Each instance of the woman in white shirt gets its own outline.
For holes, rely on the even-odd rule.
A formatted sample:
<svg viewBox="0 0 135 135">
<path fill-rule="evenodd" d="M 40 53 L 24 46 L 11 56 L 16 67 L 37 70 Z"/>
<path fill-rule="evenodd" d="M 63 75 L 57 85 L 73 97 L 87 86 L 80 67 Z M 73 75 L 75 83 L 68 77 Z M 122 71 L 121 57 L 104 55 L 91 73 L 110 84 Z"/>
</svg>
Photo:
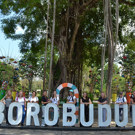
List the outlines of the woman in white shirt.
<svg viewBox="0 0 135 135">
<path fill-rule="evenodd" d="M 22 106 L 23 113 L 22 118 L 21 126 L 23 126 L 25 118 L 26 112 L 26 101 L 24 96 L 23 95 L 23 91 L 20 91 L 18 95 L 18 97 L 16 97 L 15 101 L 20 103 Z"/>
<path fill-rule="evenodd" d="M 36 91 L 33 91 L 32 94 L 33 95 L 29 97 L 28 102 L 33 103 L 38 103 L 39 101 L 38 97 L 36 95 Z M 33 106 L 31 109 L 32 112 L 36 110 L 35 109 Z"/>
<path fill-rule="evenodd" d="M 36 92 L 34 90 L 32 93 L 32 97 L 29 97 L 28 102 L 33 103 L 38 103 L 39 101 L 38 97 L 36 96 Z"/>
<path fill-rule="evenodd" d="M 59 99 L 57 98 L 56 91 L 55 92 L 54 90 L 53 95 L 50 99 L 50 102 L 56 104 L 58 107 L 59 103 Z M 53 120 L 54 116 L 54 110 L 52 109 L 50 110 L 51 114 L 51 120 Z"/>
</svg>

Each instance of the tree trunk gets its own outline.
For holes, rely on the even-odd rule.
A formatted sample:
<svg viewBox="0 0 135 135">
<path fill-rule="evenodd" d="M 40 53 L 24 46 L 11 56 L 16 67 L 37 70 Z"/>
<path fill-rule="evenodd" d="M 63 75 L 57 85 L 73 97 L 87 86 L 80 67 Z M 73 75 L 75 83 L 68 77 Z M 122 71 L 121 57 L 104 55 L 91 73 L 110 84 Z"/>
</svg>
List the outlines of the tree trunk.
<svg viewBox="0 0 135 135">
<path fill-rule="evenodd" d="M 30 78 L 28 79 L 29 83 L 29 92 L 33 91 L 32 90 L 32 82 L 33 78 Z"/>
<path fill-rule="evenodd" d="M 82 84 L 83 72 L 83 64 L 81 64 L 80 71 L 80 86 L 79 91 L 79 95 L 82 96 Z"/>
<path fill-rule="evenodd" d="M 106 46 L 102 47 L 102 52 L 101 65 L 101 93 L 103 91 L 103 87 L 104 77 L 104 65 L 105 61 L 104 63 L 105 59 L 105 47 Z"/>
<path fill-rule="evenodd" d="M 112 29 L 113 31 L 112 24 L 112 19 L 111 8 L 111 4 L 110 0 L 107 2 L 109 2 L 108 5 L 108 13 L 109 17 L 108 22 L 108 42 L 109 40 L 108 44 L 109 42 L 108 53 L 109 57 L 108 62 L 108 74 L 107 89 L 107 93 L 108 101 L 110 104 L 111 94 L 111 86 L 112 82 L 113 68 L 114 54 L 114 40 L 113 33 Z"/>
<path fill-rule="evenodd" d="M 53 58 L 53 53 L 54 49 L 53 51 L 54 47 L 54 42 L 55 28 L 55 21 L 56 7 L 56 0 L 54 0 L 54 6 L 53 19 L 53 30 L 52 28 L 53 32 L 52 30 L 52 36 L 51 49 L 51 54 L 50 67 L 49 81 L 49 86 L 48 95 L 50 98 L 50 94 L 52 90 L 52 86 L 51 88 L 53 81 L 53 76 L 52 72 Z"/>
<path fill-rule="evenodd" d="M 72 78 L 72 73 L 75 73 L 75 77 L 77 73 L 75 70 L 76 70 L 79 68 L 76 66 L 80 65 L 75 61 L 77 61 L 78 53 L 79 52 L 74 52 L 77 50 L 78 46 L 76 43 L 77 38 L 79 31 L 81 18 L 84 14 L 86 10 L 86 6 L 88 8 L 94 7 L 92 6 L 95 5 L 98 0 L 93 1 L 89 0 L 80 2 L 81 1 L 74 1 L 70 0 L 69 3 L 70 6 L 70 4 L 73 5 L 68 7 L 66 11 L 63 11 L 62 15 L 61 16 L 61 23 L 58 25 L 60 26 L 57 34 L 57 38 L 56 41 L 60 56 L 59 60 L 61 66 L 60 66 L 62 77 L 61 79 L 60 79 L 62 83 L 66 82 L 70 82 L 71 84 L 72 80 L 76 83 L 76 78 Z M 81 32 L 81 37 L 83 36 Z M 79 47 L 83 45 L 78 45 L 80 46 Z M 80 48 L 79 51 L 81 50 Z"/>
<path fill-rule="evenodd" d="M 44 17 L 44 22 L 48 24 L 47 25 L 46 29 L 46 33 L 45 46 L 45 52 L 44 65 L 44 71 L 43 84 L 43 90 L 46 90 L 45 79 L 46 81 L 46 71 L 47 57 L 47 49 L 48 35 L 48 26 L 49 14 L 49 10 L 50 0 L 48 0 L 48 4 L 47 15 L 47 23 L 46 21 Z"/>
<path fill-rule="evenodd" d="M 104 70 L 105 56 L 106 45 L 107 37 L 107 29 L 108 15 L 108 0 L 104 0 L 104 46 L 102 48 L 102 52 L 101 65 L 101 93 L 103 91 L 103 87 L 104 77 Z"/>
</svg>

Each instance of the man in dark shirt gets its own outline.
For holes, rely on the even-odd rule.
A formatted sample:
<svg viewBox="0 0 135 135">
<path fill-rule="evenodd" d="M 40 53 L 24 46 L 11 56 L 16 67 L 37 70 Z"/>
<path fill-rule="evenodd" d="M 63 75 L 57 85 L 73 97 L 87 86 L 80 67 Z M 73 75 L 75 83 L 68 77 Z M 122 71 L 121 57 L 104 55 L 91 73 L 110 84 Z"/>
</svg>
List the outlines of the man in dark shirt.
<svg viewBox="0 0 135 135">
<path fill-rule="evenodd" d="M 47 101 L 49 101 L 47 96 L 42 96 L 41 101 L 42 105 L 45 105 L 50 102 Z"/>
<path fill-rule="evenodd" d="M 105 103 L 106 105 L 107 99 L 107 98 L 98 97 L 100 98 L 98 100 L 99 104 L 101 104 Z"/>
<path fill-rule="evenodd" d="M 47 96 L 47 91 L 45 91 L 44 90 L 43 95 L 41 99 L 42 107 L 42 122 L 41 126 L 45 126 L 44 117 L 44 115 L 45 111 L 44 113 L 45 109 L 44 111 L 44 106 L 49 103 L 50 103 L 50 102 Z"/>
</svg>

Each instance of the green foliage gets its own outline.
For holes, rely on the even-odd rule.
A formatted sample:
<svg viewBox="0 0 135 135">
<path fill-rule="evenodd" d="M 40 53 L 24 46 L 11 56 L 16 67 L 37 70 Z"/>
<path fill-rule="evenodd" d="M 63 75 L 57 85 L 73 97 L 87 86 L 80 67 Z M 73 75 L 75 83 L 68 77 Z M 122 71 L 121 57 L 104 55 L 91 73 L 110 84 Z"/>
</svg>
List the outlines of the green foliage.
<svg viewBox="0 0 135 135">
<path fill-rule="evenodd" d="M 128 50 L 131 50 L 135 52 L 135 39 L 132 39 L 128 44 L 127 47 Z M 132 54 L 133 55 L 133 54 Z M 133 56 L 132 57 L 133 57 Z"/>
<path fill-rule="evenodd" d="M 67 98 L 63 99 L 62 97 L 60 100 L 61 105 L 62 104 L 67 102 Z"/>
<path fill-rule="evenodd" d="M 89 93 L 88 96 L 91 100 L 93 103 L 94 98 L 94 94 L 93 93 Z"/>
<path fill-rule="evenodd" d="M 113 76 L 112 83 L 112 89 L 113 93 L 117 93 L 116 94 L 120 92 L 121 91 L 125 91 L 125 78 L 122 77 L 118 74 L 117 74 Z"/>
<path fill-rule="evenodd" d="M 41 103 L 42 96 L 38 96 L 39 102 L 40 105 Z"/>
<path fill-rule="evenodd" d="M 123 76 L 125 79 L 125 87 L 126 85 L 125 90 L 128 91 L 132 91 L 133 88 L 135 84 L 135 63 L 134 65 L 135 61 L 135 49 L 134 44 L 135 42 L 133 38 L 132 42 L 131 40 L 128 45 L 126 46 L 128 47 L 125 47 L 123 56 L 120 58 L 119 64 L 123 65 L 122 66 L 122 72 Z"/>
<path fill-rule="evenodd" d="M 81 65 L 85 68 L 83 70 L 84 82 L 83 89 L 89 92 L 89 85 L 92 84 L 93 86 L 93 91 L 100 90 L 100 76 L 101 54 L 101 46 L 104 42 L 103 33 L 104 25 L 103 2 L 99 1 L 91 7 L 88 5 L 82 9 L 79 13 L 77 18 L 75 10 L 79 1 L 80 6 L 82 6 L 84 1 L 72 0 L 73 1 L 63 0 L 57 0 L 56 19 L 55 45 L 54 50 L 54 57 L 53 68 L 55 84 L 57 84 L 61 73 L 60 62 L 59 60 L 63 59 L 67 64 L 63 65 L 71 70 L 75 69 Z M 29 78 L 28 74 L 32 73 L 31 78 L 38 76 L 39 78 L 43 78 L 44 50 L 45 43 L 46 25 L 46 19 L 45 21 L 47 10 L 47 1 L 43 0 L 1 0 L 0 5 L 0 11 L 4 17 L 2 20 L 2 28 L 7 38 L 11 38 L 15 40 L 20 38 L 20 50 L 23 55 L 22 60 L 28 65 L 32 65 L 32 68 L 27 68 L 27 66 L 20 66 L 20 73 L 22 78 Z M 119 7 L 120 11 L 119 38 L 119 43 L 125 44 L 129 43 L 128 46 L 131 50 L 135 50 L 134 43 L 134 30 L 131 31 L 127 30 L 127 26 L 133 29 L 135 22 L 135 8 L 127 5 L 121 2 Z M 68 67 L 68 56 L 63 50 L 70 52 L 71 47 L 69 42 L 72 40 L 76 18 L 80 22 L 80 26 L 76 36 L 74 45 L 72 65 Z M 49 80 L 49 74 L 50 48 L 51 30 L 53 14 L 53 0 L 51 0 L 50 5 L 49 34 L 47 56 L 47 68 L 46 72 L 47 76 L 46 80 Z M 115 70 L 112 83 L 115 87 L 117 84 L 114 79 L 117 77 L 121 86 L 119 89 L 120 90 L 124 89 L 124 79 L 117 73 L 121 71 L 114 65 Z M 131 67 L 130 65 L 135 62 L 133 58 L 135 54 L 129 53 L 130 61 L 126 62 L 126 61 L 122 62 L 126 68 Z M 116 28 L 115 23 L 115 8 L 113 0 L 112 3 L 113 28 L 113 32 Z M 90 80 L 88 73 L 89 73 L 89 67 L 94 64 L 93 76 Z M 107 74 L 107 67 L 105 67 L 105 77 L 103 89 L 104 91 L 106 90 Z M 24 31 L 24 33 L 18 34 L 16 32 L 16 27 L 21 27 Z M 108 59 L 108 53 L 106 53 L 105 61 L 109 60 Z M 63 43 L 62 46 L 59 45 L 60 41 Z M 62 56 L 60 56 L 61 51 L 63 51 Z M 108 46 L 105 51 L 108 52 Z M 46 81 L 46 85 L 48 86 L 48 81 Z M 65 13 L 69 10 L 69 14 Z M 95 79 L 97 81 L 95 84 Z"/>
<path fill-rule="evenodd" d="M 5 61 L 6 62 L 1 62 L 0 60 L 0 88 L 1 86 L 3 81 L 7 81 L 8 83 L 6 90 L 8 89 L 12 89 L 13 87 L 13 83 L 15 85 L 16 89 L 20 89 L 21 87 L 19 79 L 19 75 L 18 71 L 16 71 L 13 65 L 11 65 Z M 15 76 L 15 80 L 14 78 Z"/>
</svg>

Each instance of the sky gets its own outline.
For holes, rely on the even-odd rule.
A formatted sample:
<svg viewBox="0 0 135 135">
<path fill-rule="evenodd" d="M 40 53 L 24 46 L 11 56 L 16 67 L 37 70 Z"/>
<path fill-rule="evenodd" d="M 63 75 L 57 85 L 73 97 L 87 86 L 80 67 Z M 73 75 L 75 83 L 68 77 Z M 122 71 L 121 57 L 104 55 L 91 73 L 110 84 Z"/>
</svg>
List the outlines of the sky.
<svg viewBox="0 0 135 135">
<path fill-rule="evenodd" d="M 1 26 L 1 22 L 0 25 L 0 56 L 4 56 L 7 57 L 8 56 L 15 59 L 19 59 L 21 56 L 21 54 L 19 50 L 19 42 L 21 41 L 17 40 L 7 39 L 3 32 Z M 19 26 L 16 31 L 16 33 L 18 33 L 22 32 L 22 30 Z"/>
<path fill-rule="evenodd" d="M 11 16 L 3 16 L 0 11 L 0 56 L 5 56 L 5 57 L 9 56 L 11 58 L 15 58 L 13 59 L 19 60 L 21 58 L 21 54 L 19 48 L 19 46 L 20 40 L 14 40 L 7 38 L 6 37 L 3 31 L 2 32 L 2 27 L 1 20 L 7 17 L 7 18 Z M 16 32 L 16 34 L 21 34 L 19 33 L 25 32 L 19 27 L 17 27 Z"/>
</svg>

